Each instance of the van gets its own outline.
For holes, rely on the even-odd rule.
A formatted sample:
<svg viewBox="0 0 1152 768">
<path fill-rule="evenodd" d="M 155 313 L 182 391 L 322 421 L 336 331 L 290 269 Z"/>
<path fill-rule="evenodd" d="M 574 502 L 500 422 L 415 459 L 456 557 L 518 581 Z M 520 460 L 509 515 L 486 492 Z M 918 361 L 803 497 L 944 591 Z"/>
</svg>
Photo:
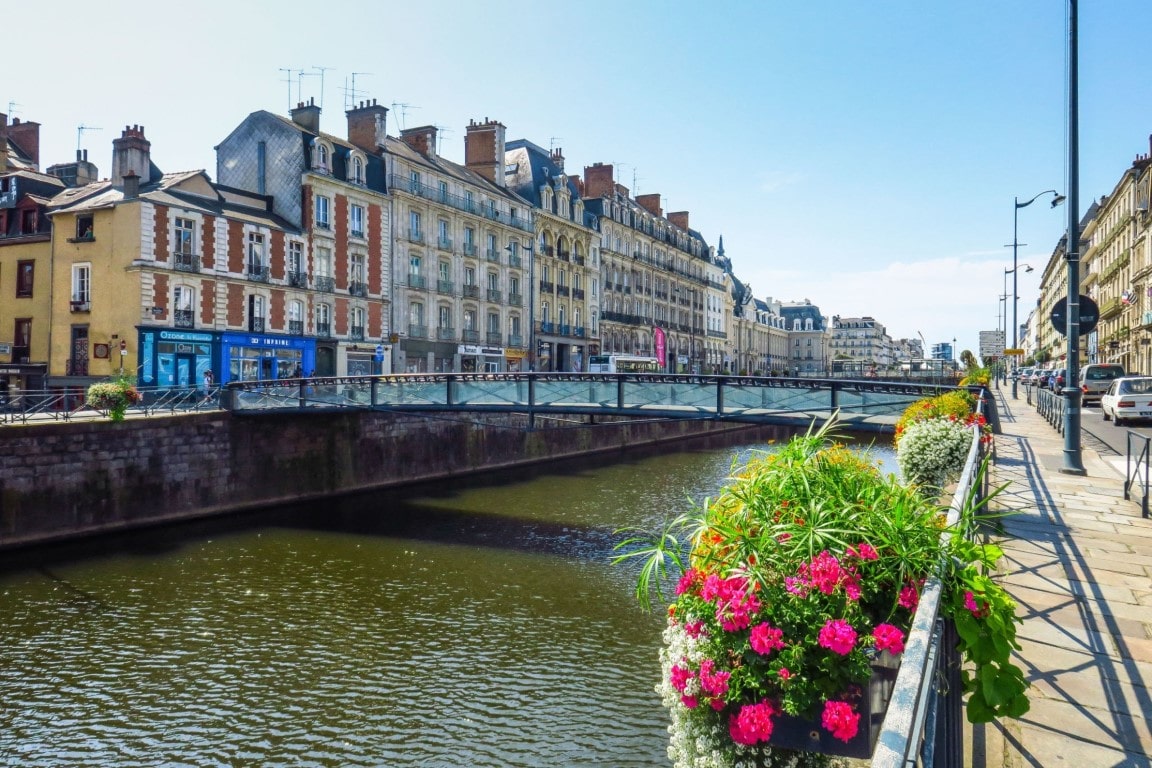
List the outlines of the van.
<svg viewBox="0 0 1152 768">
<path fill-rule="evenodd" d="M 1086 365 L 1081 369 L 1079 385 L 1082 392 L 1082 401 L 1086 404 L 1091 401 L 1099 402 L 1102 396 L 1108 389 L 1114 379 L 1125 376 L 1123 365 L 1113 363 L 1111 364 L 1099 363 Z"/>
</svg>

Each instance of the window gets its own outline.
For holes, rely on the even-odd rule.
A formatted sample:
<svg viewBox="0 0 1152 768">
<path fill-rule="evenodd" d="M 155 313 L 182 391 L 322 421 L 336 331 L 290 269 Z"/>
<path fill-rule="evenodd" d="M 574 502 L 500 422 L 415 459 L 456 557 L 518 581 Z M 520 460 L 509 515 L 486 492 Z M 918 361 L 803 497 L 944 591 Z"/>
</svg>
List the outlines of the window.
<svg viewBox="0 0 1152 768">
<path fill-rule="evenodd" d="M 296 287 L 306 287 L 306 276 L 304 267 L 303 248 L 303 243 L 296 241 L 289 241 L 288 246 L 287 261 L 288 279 L 289 284 Z"/>
<path fill-rule="evenodd" d="M 471 227 L 465 227 L 464 232 L 464 249 L 465 255 L 475 255 L 476 250 L 475 239 L 475 229 Z"/>
<path fill-rule="evenodd" d="M 36 209 L 22 211 L 21 224 L 21 234 L 34 234 L 37 230 L 37 221 L 38 217 Z"/>
<path fill-rule="evenodd" d="M 248 303 L 249 307 L 249 321 L 248 330 L 252 332 L 265 332 L 265 301 L 264 297 L 257 295 L 250 295 Z"/>
<path fill-rule="evenodd" d="M 316 335 L 320 337 L 331 337 L 331 305 L 324 303 L 320 303 L 315 306 L 316 328 Z"/>
<path fill-rule="evenodd" d="M 419 189 L 421 181 L 421 174 L 417 171 L 411 171 L 409 179 L 410 185 L 410 191 L 415 192 Z"/>
<path fill-rule="evenodd" d="M 517 314 L 509 318 L 509 332 L 511 336 L 519 336 L 521 332 L 521 319 Z"/>
<path fill-rule="evenodd" d="M 315 219 L 317 228 L 324 229 L 330 229 L 330 199 L 324 196 L 316 196 L 316 217 Z"/>
<path fill-rule="evenodd" d="M 410 217 L 409 231 L 410 239 L 417 241 L 422 241 L 422 229 L 421 214 L 417 211 L 410 211 Z"/>
<path fill-rule="evenodd" d="M 303 335 L 304 329 L 303 318 L 304 320 L 304 306 L 302 301 L 297 300 L 293 300 L 288 303 L 288 332 L 292 335 Z"/>
<path fill-rule="evenodd" d="M 465 309 L 463 313 L 463 330 L 468 331 L 473 331 L 477 330 L 477 324 L 476 326 L 477 316 L 475 309 Z"/>
<path fill-rule="evenodd" d="M 363 160 L 359 157 L 354 157 L 352 165 L 352 176 L 351 181 L 356 184 L 360 185 L 364 183 L 364 165 Z"/>
<path fill-rule="evenodd" d="M 175 220 L 174 245 L 174 253 L 181 255 L 190 255 L 194 253 L 194 221 L 186 218 L 178 217 Z"/>
<path fill-rule="evenodd" d="M 496 272 L 488 272 L 488 291 L 494 291 L 499 290 L 499 274 Z"/>
<path fill-rule="evenodd" d="M 94 240 L 94 217 L 91 215 L 79 215 L 76 219 L 77 228 L 76 231 L 76 238 L 79 240 Z"/>
<path fill-rule="evenodd" d="M 496 235 L 489 233 L 486 237 L 487 245 L 486 245 L 488 257 L 497 256 L 498 258 L 497 241 Z M 513 255 L 515 255 L 515 251 L 513 249 Z"/>
<path fill-rule="evenodd" d="M 476 272 L 475 268 L 469 266 L 464 268 L 464 283 L 468 286 L 473 286 L 477 285 L 476 278 Z"/>
<path fill-rule="evenodd" d="M 173 318 L 175 326 L 181 328 L 194 328 L 194 290 L 186 286 L 176 286 L 173 290 Z"/>
<path fill-rule="evenodd" d="M 16 318 L 14 324 L 14 341 L 11 356 L 12 362 L 19 363 L 24 363 L 28 362 L 30 355 L 32 322 L 32 318 Z"/>
<path fill-rule="evenodd" d="M 334 285 L 331 248 L 319 246 L 315 248 L 314 265 L 315 286 L 317 290 L 330 291 L 334 290 Z"/>
<path fill-rule="evenodd" d="M 442 180 L 438 182 L 439 199 L 442 201 L 447 201 L 448 197 L 448 185 L 446 181 Z"/>
<path fill-rule="evenodd" d="M 88 264 L 74 264 L 72 267 L 72 280 L 71 301 L 74 305 L 79 304 L 83 304 L 87 305 L 91 299 L 90 293 L 91 283 L 91 266 Z"/>
<path fill-rule="evenodd" d="M 440 248 L 447 249 L 451 249 L 451 239 L 449 235 L 449 223 L 445 220 L 441 219 L 437 221 L 438 227 L 438 244 Z"/>
<path fill-rule="evenodd" d="M 464 194 L 466 210 L 470 212 L 474 212 L 474 199 L 473 192 L 466 190 Z"/>
<path fill-rule="evenodd" d="M 514 296 L 518 296 L 521 294 L 520 287 L 520 278 L 516 276 L 509 276 L 509 293 Z"/>
<path fill-rule="evenodd" d="M 410 261 L 409 259 L 410 267 L 409 274 L 414 277 L 418 277 L 421 275 L 422 261 L 421 256 L 415 254 L 410 256 Z"/>
<path fill-rule="evenodd" d="M 444 329 L 452 329 L 452 308 L 449 306 L 443 305 L 438 307 L 438 327 Z"/>
<path fill-rule="evenodd" d="M 32 260 L 21 260 L 17 262 L 16 291 L 16 298 L 30 298 L 33 296 L 34 274 L 35 262 Z"/>
<path fill-rule="evenodd" d="M 543 323 L 551 323 L 551 308 L 549 302 L 544 302 L 541 306 L 541 318 Z"/>
<path fill-rule="evenodd" d="M 352 307 L 350 313 L 351 328 L 350 335 L 352 339 L 360 341 L 364 340 L 365 332 L 365 310 L 361 307 Z"/>
<path fill-rule="evenodd" d="M 487 332 L 491 334 L 498 334 L 500 331 L 500 314 L 491 311 L 487 316 Z"/>
<path fill-rule="evenodd" d="M 365 296 L 367 292 L 365 265 L 366 259 L 364 253 L 352 253 L 350 257 L 350 279 L 349 292 L 354 295 Z"/>
<path fill-rule="evenodd" d="M 356 237 L 364 237 L 364 217 L 365 210 L 363 206 L 353 204 L 350 207 L 350 222 L 351 234 Z"/>
<path fill-rule="evenodd" d="M 253 232 L 248 235 L 248 254 L 247 273 L 250 278 L 258 280 L 267 280 L 267 267 L 265 257 L 265 240 L 263 234 Z"/>
<path fill-rule="evenodd" d="M 420 327 L 424 326 L 424 305 L 419 302 L 415 302 L 410 305 L 409 314 L 410 325 Z"/>
</svg>

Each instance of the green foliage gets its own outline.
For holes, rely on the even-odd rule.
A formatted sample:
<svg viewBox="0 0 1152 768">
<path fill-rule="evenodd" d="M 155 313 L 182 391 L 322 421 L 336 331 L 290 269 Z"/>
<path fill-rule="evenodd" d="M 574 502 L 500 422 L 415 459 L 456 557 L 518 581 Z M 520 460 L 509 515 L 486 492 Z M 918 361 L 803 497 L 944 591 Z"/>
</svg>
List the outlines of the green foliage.
<svg viewBox="0 0 1152 768">
<path fill-rule="evenodd" d="M 966 423 L 951 417 L 938 417 L 912 422 L 903 433 L 897 448 L 898 462 L 906 480 L 922 489 L 934 497 L 939 495 L 948 484 L 959 477 L 972 445 L 973 431 Z"/>
<path fill-rule="evenodd" d="M 86 395 L 86 404 L 93 408 L 107 411 L 111 421 L 122 421 L 125 417 L 125 413 L 128 407 L 140 401 L 142 397 L 132 381 L 123 374 L 112 381 L 95 383 L 89 386 Z"/>
</svg>

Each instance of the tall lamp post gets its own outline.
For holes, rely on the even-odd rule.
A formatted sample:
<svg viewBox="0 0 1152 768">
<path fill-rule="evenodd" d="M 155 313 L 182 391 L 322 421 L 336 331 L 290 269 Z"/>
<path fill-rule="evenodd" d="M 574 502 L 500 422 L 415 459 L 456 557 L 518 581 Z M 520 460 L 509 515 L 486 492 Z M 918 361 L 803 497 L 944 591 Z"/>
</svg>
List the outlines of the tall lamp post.
<svg viewBox="0 0 1152 768">
<path fill-rule="evenodd" d="M 534 320 L 537 288 L 535 284 L 535 265 L 534 244 L 520 246 L 528 253 L 529 265 L 529 274 L 528 297 L 529 304 L 528 325 L 528 359 L 529 371 L 535 371 L 536 356 L 537 352 L 535 337 L 535 324 Z M 510 244 L 504 248 L 512 255 L 516 255 L 514 246 Z"/>
<path fill-rule="evenodd" d="M 1018 348 L 1018 320 L 1017 316 L 1018 304 L 1018 249 L 1021 244 L 1018 241 L 1018 213 L 1020 209 L 1030 205 L 1042 196 L 1050 194 L 1054 196 L 1050 207 L 1054 208 L 1064 202 L 1066 198 L 1055 190 L 1047 190 L 1037 194 L 1025 202 L 1021 202 L 1018 197 L 1014 197 L 1014 221 L 1013 242 L 1011 246 L 1013 250 L 1013 266 L 1011 270 L 1006 270 L 1005 275 L 1010 271 L 1013 275 L 1013 318 L 1012 349 Z M 1012 385 L 1012 399 L 1018 399 L 1018 381 L 1014 378 Z M 1027 271 L 1032 271 L 1032 267 L 1028 267 Z"/>
<path fill-rule="evenodd" d="M 1068 129 L 1067 133 L 1068 153 L 1068 220 L 1066 244 L 1067 279 L 1067 319 L 1066 338 L 1067 373 L 1063 394 L 1065 401 L 1063 421 L 1064 433 L 1064 464 L 1059 471 L 1066 474 L 1086 475 L 1081 456 L 1081 391 L 1077 385 L 1079 373 L 1079 339 L 1080 333 L 1079 280 L 1080 238 L 1078 214 L 1079 206 L 1078 103 L 1078 0 L 1068 0 L 1069 15 L 1068 32 Z"/>
</svg>

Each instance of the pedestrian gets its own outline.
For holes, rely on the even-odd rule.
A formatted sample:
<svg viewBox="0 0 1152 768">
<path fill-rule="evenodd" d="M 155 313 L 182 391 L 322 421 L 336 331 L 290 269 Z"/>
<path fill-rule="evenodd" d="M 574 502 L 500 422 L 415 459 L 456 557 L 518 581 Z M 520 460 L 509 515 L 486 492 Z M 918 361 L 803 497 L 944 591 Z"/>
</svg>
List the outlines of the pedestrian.
<svg viewBox="0 0 1152 768">
<path fill-rule="evenodd" d="M 207 402 L 211 400 L 213 396 L 213 391 L 215 383 L 214 379 L 214 375 L 211 369 L 206 369 L 203 376 L 204 401 Z"/>
</svg>

